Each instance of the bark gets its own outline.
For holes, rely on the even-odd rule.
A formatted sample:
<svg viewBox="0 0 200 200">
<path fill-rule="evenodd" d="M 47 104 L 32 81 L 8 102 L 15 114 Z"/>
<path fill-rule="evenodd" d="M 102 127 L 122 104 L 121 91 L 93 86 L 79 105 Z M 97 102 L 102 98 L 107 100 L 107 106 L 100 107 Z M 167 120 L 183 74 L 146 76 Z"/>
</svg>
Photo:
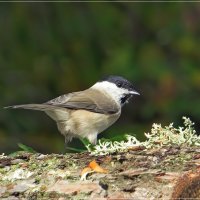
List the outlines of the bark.
<svg viewBox="0 0 200 200">
<path fill-rule="evenodd" d="M 169 147 L 170 146 L 157 149 L 130 149 L 124 153 L 120 153 L 107 156 L 92 156 L 87 153 L 71 154 L 61 155 L 55 154 L 47 155 L 22 152 L 14 156 L 0 156 L 0 199 L 28 199 L 32 200 L 37 199 L 100 199 L 104 200 L 113 199 L 153 199 L 179 199 L 200 198 L 200 148 L 194 147 L 181 147 L 177 146 Z M 96 160 L 102 168 L 107 169 L 108 173 L 99 173 L 95 172 L 87 174 L 87 180 L 80 180 L 80 176 L 81 172 L 92 160 Z"/>
</svg>

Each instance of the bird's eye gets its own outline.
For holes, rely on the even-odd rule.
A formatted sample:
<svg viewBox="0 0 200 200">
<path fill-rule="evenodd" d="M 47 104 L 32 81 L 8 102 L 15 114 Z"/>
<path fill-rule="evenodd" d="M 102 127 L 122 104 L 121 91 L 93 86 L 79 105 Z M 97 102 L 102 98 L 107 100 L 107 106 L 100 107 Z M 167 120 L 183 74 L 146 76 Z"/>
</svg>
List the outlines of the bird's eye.
<svg viewBox="0 0 200 200">
<path fill-rule="evenodd" d="M 117 85 L 119 87 L 123 86 L 122 85 L 122 83 L 118 82 Z"/>
</svg>

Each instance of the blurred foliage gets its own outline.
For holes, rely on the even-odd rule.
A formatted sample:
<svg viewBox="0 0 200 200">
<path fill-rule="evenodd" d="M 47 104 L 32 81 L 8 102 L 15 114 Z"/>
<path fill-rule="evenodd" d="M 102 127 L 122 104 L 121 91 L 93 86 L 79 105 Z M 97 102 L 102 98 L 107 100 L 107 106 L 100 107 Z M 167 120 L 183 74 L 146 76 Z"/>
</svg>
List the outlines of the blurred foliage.
<svg viewBox="0 0 200 200">
<path fill-rule="evenodd" d="M 0 3 L 0 91 L 1 95 L 0 102 L 1 107 L 8 105 L 37 102 L 43 102 L 64 93 L 81 90 L 90 86 L 105 74 L 112 74 L 124 76 L 135 84 L 135 88 L 142 94 L 136 97 L 125 106 L 120 121 L 99 136 L 107 138 L 126 133 L 135 133 L 139 139 L 150 129 L 152 122 L 161 122 L 167 124 L 172 121 L 180 123 L 181 116 L 186 115 L 196 122 L 196 129 L 199 130 L 200 108 L 199 104 L 200 92 L 200 53 L 199 49 L 200 37 L 200 3 L 111 3 Z M 40 112 L 16 110 L 2 110 L 0 114 L 0 151 L 12 152 L 17 149 L 17 143 L 21 142 L 41 152 L 64 152 L 64 138 L 59 134 L 54 122 L 46 116 Z M 77 139 L 71 144 L 76 146 Z"/>
<path fill-rule="evenodd" d="M 20 150 L 13 152 L 10 154 L 8 155 L 11 156 L 16 156 L 20 154 L 28 152 L 26 153 L 37 153 L 37 151 L 36 151 L 32 148 L 21 143 L 19 143 L 17 144 L 20 149 Z"/>
</svg>

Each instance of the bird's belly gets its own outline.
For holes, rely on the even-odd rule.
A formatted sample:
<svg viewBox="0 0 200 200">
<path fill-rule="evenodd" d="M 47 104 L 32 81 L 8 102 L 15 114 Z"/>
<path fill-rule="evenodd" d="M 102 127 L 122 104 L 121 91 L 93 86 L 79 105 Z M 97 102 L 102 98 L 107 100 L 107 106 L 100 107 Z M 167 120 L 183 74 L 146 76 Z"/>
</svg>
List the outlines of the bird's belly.
<svg viewBox="0 0 200 200">
<path fill-rule="evenodd" d="M 99 113 L 95 113 L 84 110 L 78 110 L 71 113 L 71 116 L 68 122 L 68 125 L 71 126 L 72 132 L 82 137 L 87 137 L 89 133 L 90 134 L 97 134 L 103 131 L 113 124 L 119 117 L 120 116 L 120 112 L 116 114 L 108 115 L 103 114 Z"/>
<path fill-rule="evenodd" d="M 121 109 L 118 113 L 110 115 L 109 115 L 98 113 L 91 112 L 86 110 L 75 110 L 65 109 L 67 110 L 59 111 L 61 110 L 47 111 L 46 114 L 48 115 L 57 122 L 57 124 L 58 128 L 61 133 L 61 134 L 65 136 L 66 142 L 71 140 L 73 137 L 77 137 L 88 138 L 88 139 L 91 143 L 95 144 L 97 139 L 97 135 L 106 129 L 114 123 L 119 117 L 121 113 Z"/>
</svg>

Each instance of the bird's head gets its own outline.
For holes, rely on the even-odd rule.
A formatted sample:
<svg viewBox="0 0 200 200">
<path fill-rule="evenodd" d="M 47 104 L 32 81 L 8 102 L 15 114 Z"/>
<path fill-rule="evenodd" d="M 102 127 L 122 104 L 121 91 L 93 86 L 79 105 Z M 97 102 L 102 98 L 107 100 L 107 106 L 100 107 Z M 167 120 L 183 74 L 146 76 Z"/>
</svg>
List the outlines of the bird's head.
<svg viewBox="0 0 200 200">
<path fill-rule="evenodd" d="M 123 105 L 128 102 L 129 99 L 134 95 L 140 95 L 134 88 L 133 84 L 124 78 L 120 76 L 112 76 L 114 75 L 105 77 L 92 86 L 93 87 L 104 92 L 108 93 L 116 102 L 120 103 L 120 105 Z"/>
</svg>

